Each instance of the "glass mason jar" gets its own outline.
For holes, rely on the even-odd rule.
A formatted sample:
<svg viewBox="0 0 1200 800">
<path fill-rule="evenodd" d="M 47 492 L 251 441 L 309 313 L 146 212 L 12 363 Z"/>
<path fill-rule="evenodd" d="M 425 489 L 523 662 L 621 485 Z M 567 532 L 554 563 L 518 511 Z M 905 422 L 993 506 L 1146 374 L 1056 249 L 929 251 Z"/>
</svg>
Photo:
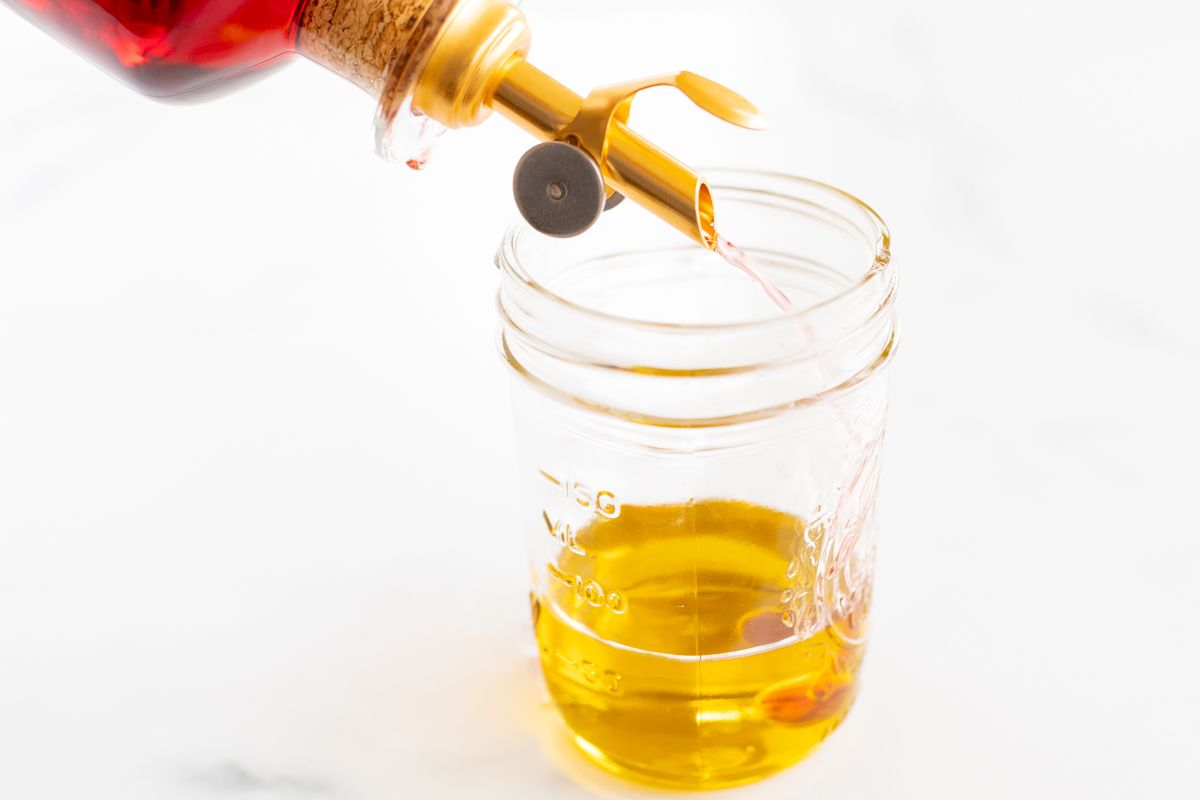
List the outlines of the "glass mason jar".
<svg viewBox="0 0 1200 800">
<path fill-rule="evenodd" d="M 718 258 L 636 211 L 613 211 L 584 238 L 549 240 L 520 225 L 509 232 L 498 252 L 502 354 L 513 369 L 521 482 L 520 525 L 529 535 L 534 621 L 546 683 L 579 748 L 603 767 L 630 778 L 673 786 L 715 788 L 749 782 L 800 761 L 842 721 L 854 698 L 870 609 L 876 529 L 875 505 L 887 399 L 886 369 L 895 351 L 896 272 L 890 261 L 889 235 L 883 221 L 861 201 L 831 187 L 799 178 L 754 172 L 709 173 L 721 227 L 792 301 L 795 310 L 781 314 L 752 282 Z"/>
</svg>

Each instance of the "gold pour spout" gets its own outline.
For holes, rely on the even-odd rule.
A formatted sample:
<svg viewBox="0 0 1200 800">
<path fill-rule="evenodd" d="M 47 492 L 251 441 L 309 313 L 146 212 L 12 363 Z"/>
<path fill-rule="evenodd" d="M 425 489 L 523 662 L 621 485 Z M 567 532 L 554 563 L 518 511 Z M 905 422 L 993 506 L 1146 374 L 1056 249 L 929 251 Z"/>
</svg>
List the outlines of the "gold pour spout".
<svg viewBox="0 0 1200 800">
<path fill-rule="evenodd" d="M 523 14 L 506 0 L 460 0 L 435 42 L 414 93 L 413 106 L 450 128 L 479 124 L 495 109 L 546 143 L 529 153 L 517 170 L 517 202 L 534 227 L 554 235 L 574 235 L 589 227 L 606 207 L 611 207 L 624 195 L 708 248 L 717 246 L 712 196 L 702 176 L 633 131 L 628 124 L 633 99 L 643 90 L 659 86 L 674 86 L 701 108 L 729 123 L 756 130 L 764 127 L 763 117 L 749 101 L 727 88 L 689 71 L 603 87 L 582 98 L 526 61 L 531 39 Z"/>
</svg>

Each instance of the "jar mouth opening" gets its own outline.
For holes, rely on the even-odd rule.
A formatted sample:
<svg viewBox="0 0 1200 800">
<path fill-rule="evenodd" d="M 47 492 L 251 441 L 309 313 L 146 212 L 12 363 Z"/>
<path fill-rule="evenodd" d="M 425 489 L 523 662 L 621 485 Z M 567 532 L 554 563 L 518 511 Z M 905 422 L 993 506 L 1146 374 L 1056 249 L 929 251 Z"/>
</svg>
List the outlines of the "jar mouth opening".
<svg viewBox="0 0 1200 800">
<path fill-rule="evenodd" d="M 811 197 L 825 195 L 832 201 L 849 206 L 859 218 L 859 226 L 844 217 L 840 220 L 850 226 L 872 252 L 863 273 L 828 295 L 817 300 L 771 316 L 732 322 L 671 322 L 618 314 L 589 306 L 563 296 L 536 279 L 527 267 L 521 253 L 527 241 L 541 236 L 523 221 L 514 222 L 506 231 L 496 255 L 496 264 L 508 277 L 534 294 L 569 313 L 649 332 L 687 334 L 751 332 L 801 322 L 813 315 L 870 291 L 874 285 L 893 278 L 890 245 L 890 233 L 886 224 L 876 211 L 857 197 L 826 183 L 774 171 L 717 168 L 706 170 L 707 182 L 717 197 L 718 226 L 720 221 L 720 195 L 732 192 L 758 203 L 778 207 L 781 203 L 801 201 L 812 203 Z M 628 251 L 612 251 L 607 257 L 619 257 L 640 252 L 636 248 Z"/>
</svg>

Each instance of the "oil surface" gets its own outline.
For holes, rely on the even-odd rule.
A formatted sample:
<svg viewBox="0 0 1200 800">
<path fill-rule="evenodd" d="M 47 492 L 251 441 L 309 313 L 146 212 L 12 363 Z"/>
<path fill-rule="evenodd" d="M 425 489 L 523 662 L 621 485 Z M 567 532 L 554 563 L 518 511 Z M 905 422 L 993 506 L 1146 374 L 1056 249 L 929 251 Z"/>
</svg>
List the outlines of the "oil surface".
<svg viewBox="0 0 1200 800">
<path fill-rule="evenodd" d="M 680 787 L 717 788 L 749 782 L 796 763 L 814 749 L 844 718 L 854 698 L 856 673 L 861 660 L 864 608 L 813 631 L 803 631 L 802 616 L 811 619 L 818 563 L 802 567 L 797 552 L 820 550 L 799 519 L 774 510 L 734 501 L 703 501 L 682 506 L 624 507 L 617 518 L 601 520 L 579 532 L 574 549 L 564 549 L 549 570 L 548 590 L 535 601 L 535 624 L 547 685 L 581 749 L 605 768 L 632 779 Z"/>
</svg>

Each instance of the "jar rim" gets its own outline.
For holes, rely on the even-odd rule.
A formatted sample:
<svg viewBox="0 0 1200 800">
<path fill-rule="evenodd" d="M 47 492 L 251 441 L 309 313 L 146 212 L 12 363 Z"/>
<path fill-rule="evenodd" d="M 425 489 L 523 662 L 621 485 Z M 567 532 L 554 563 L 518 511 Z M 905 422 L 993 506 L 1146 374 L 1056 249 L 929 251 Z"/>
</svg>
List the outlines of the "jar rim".
<svg viewBox="0 0 1200 800">
<path fill-rule="evenodd" d="M 658 333 L 726 333 L 758 330 L 802 321 L 810 315 L 864 293 L 879 282 L 894 279 L 894 268 L 891 257 L 890 231 L 881 216 L 869 205 L 852 194 L 826 183 L 777 171 L 731 168 L 713 168 L 704 171 L 717 179 L 707 182 L 716 191 L 735 191 L 789 200 L 798 200 L 803 198 L 753 186 L 755 181 L 776 181 L 826 193 L 851 204 L 869 224 L 874 253 L 871 263 L 863 274 L 832 294 L 816 302 L 771 317 L 733 322 L 679 323 L 643 319 L 611 313 L 567 299 L 536 280 L 524 266 L 519 251 L 524 237 L 538 235 L 525 221 L 518 220 L 509 226 L 496 253 L 496 264 L 506 275 L 537 295 L 570 312 L 605 322 Z M 618 256 L 630 253 L 613 253 Z"/>
</svg>

